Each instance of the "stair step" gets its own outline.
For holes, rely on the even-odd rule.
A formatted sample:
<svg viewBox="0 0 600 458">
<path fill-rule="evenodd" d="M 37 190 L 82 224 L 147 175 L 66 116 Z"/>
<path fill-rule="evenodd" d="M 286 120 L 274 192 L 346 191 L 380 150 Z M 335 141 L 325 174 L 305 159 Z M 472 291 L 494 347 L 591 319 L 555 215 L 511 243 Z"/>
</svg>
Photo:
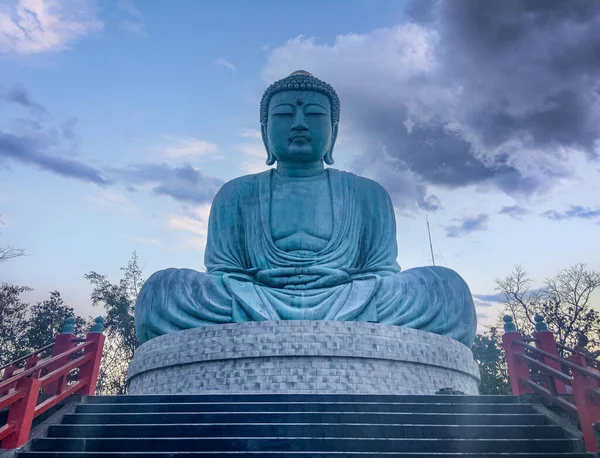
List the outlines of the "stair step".
<svg viewBox="0 0 600 458">
<path fill-rule="evenodd" d="M 418 424 L 441 425 L 545 425 L 549 424 L 548 418 L 540 414 L 481 414 L 459 413 L 398 413 L 376 412 L 337 412 L 333 413 L 327 412 L 223 412 L 213 413 L 197 412 L 175 413 L 166 412 L 164 413 L 113 413 L 100 415 L 96 414 L 80 413 L 68 414 L 63 417 L 63 424 L 168 424 L 213 423 L 355 423 L 378 424 Z"/>
<path fill-rule="evenodd" d="M 451 439 L 379 438 L 367 439 L 363 438 L 267 437 L 262 438 L 218 437 L 192 438 L 157 438 L 145 437 L 141 438 L 100 439 L 96 438 L 50 438 L 34 439 L 31 444 L 31 451 L 89 451 L 118 452 L 130 451 L 141 452 L 152 451 L 156 452 L 215 451 L 298 451 L 321 453 L 334 451 L 355 452 L 424 452 L 451 453 L 465 452 L 474 453 L 481 452 L 512 453 L 516 452 L 541 453 L 563 453 L 580 451 L 580 441 L 573 439 Z"/>
<path fill-rule="evenodd" d="M 17 452 L 17 458 L 190 458 L 194 457 L 213 458 L 466 458 L 591 458 L 590 454 L 583 453 L 582 441 L 534 410 L 533 405 L 513 396 L 399 395 L 239 394 L 95 396 L 78 405 L 73 413 L 64 415 L 61 424 L 49 426 L 47 438 L 32 439 L 29 450 Z"/>
<path fill-rule="evenodd" d="M 483 395 L 479 396 L 467 395 L 358 395 L 302 394 L 210 394 L 188 395 L 137 395 L 115 396 L 94 396 L 88 398 L 87 403 L 92 404 L 107 403 L 111 404 L 118 403 L 148 403 L 152 404 L 165 403 L 212 402 L 216 403 L 237 402 L 344 402 L 409 403 L 485 403 L 508 404 L 520 404 L 520 399 L 515 396 L 503 396 Z"/>
<path fill-rule="evenodd" d="M 547 439 L 568 438 L 566 431 L 557 426 L 508 425 L 498 426 L 476 426 L 388 424 L 384 425 L 372 424 L 300 424 L 296 423 L 278 424 L 269 423 L 257 424 L 240 424 L 224 423 L 222 424 L 151 425 L 63 425 L 54 425 L 49 427 L 48 436 L 54 438 L 99 438 L 170 437 L 175 438 L 192 437 L 245 437 L 249 438 L 270 437 L 347 437 L 366 438 L 381 437 L 385 438 L 480 439 Z"/>
<path fill-rule="evenodd" d="M 161 403 L 157 404 L 141 403 L 122 403 L 82 404 L 77 406 L 76 413 L 118 413 L 175 412 L 284 412 L 288 411 L 299 412 L 359 412 L 438 413 L 510 413 L 517 414 L 534 412 L 531 404 L 457 403 L 406 403 L 346 402 L 249 402 L 207 403 L 192 402 L 188 403 Z"/>
<path fill-rule="evenodd" d="M 510 455 L 503 453 L 487 453 L 483 452 L 469 453 L 443 453 L 393 452 L 338 452 L 334 451 L 325 453 L 303 452 L 259 452 L 253 451 L 231 452 L 108 452 L 58 452 L 39 451 L 35 452 L 19 452 L 19 458 L 141 458 L 255 458 L 390 458 L 394 457 L 407 458 L 506 458 L 514 457 L 519 458 L 593 458 L 591 454 L 581 453 L 514 453 Z"/>
<path fill-rule="evenodd" d="M 509 455 L 502 453 L 428 453 L 406 452 L 329 452 L 325 453 L 303 452 L 255 452 L 251 451 L 233 452 L 136 452 L 49 452 L 39 451 L 37 452 L 21 452 L 18 458 L 144 458 L 148 457 L 155 458 L 287 458 L 390 458 L 394 457 L 407 458 L 506 458 L 514 457 L 519 458 L 593 458 L 591 454 L 581 453 L 516 453 Z"/>
</svg>

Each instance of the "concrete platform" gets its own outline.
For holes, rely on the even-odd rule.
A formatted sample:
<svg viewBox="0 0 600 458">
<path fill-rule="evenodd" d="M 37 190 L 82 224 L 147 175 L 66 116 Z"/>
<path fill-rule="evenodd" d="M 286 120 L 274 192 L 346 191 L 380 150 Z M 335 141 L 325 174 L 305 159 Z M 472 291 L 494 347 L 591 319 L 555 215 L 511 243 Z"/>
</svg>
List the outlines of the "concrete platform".
<svg viewBox="0 0 600 458">
<path fill-rule="evenodd" d="M 369 394 L 433 394 L 443 388 L 451 388 L 468 395 L 478 394 L 479 372 L 470 349 L 453 339 L 409 328 L 362 322 L 315 321 L 264 321 L 210 326 L 177 332 L 152 339 L 139 347 L 129 368 L 129 394 L 278 393 Z"/>
</svg>

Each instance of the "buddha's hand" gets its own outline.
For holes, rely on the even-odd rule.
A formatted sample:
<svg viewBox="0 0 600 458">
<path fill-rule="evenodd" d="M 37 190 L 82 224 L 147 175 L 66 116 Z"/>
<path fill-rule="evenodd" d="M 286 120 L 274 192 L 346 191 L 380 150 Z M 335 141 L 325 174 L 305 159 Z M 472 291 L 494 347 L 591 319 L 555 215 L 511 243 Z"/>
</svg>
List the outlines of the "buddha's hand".
<svg viewBox="0 0 600 458">
<path fill-rule="evenodd" d="M 278 288 L 293 289 L 311 289 L 331 287 L 340 284 L 350 282 L 350 277 L 348 273 L 342 270 L 312 266 L 314 267 L 294 268 L 281 268 L 269 269 L 261 271 L 256 274 L 256 280 L 267 286 Z"/>
</svg>

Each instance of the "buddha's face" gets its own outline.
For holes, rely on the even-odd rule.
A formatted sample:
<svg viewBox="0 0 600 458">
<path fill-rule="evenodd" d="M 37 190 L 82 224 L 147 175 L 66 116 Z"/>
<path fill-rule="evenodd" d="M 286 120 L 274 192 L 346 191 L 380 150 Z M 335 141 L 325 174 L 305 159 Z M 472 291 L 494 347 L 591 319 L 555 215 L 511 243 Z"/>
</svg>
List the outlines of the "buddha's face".
<svg viewBox="0 0 600 458">
<path fill-rule="evenodd" d="M 262 127 L 263 140 L 268 151 L 278 162 L 315 162 L 323 159 L 327 154 L 330 159 L 337 132 L 337 126 L 332 125 L 330 99 L 325 95 L 317 91 L 287 91 L 276 93 L 270 100 L 268 111 L 267 125 Z"/>
</svg>

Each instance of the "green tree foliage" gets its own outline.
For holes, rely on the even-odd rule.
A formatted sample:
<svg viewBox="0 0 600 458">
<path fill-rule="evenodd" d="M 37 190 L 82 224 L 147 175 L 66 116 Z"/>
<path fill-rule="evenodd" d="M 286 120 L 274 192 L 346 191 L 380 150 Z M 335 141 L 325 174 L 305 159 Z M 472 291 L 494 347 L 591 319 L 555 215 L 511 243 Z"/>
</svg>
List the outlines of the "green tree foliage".
<svg viewBox="0 0 600 458">
<path fill-rule="evenodd" d="M 79 316 L 76 316 L 73 308 L 66 305 L 60 295 L 59 291 L 51 291 L 49 299 L 32 306 L 29 311 L 28 328 L 26 332 L 26 340 L 28 348 L 33 349 L 41 348 L 52 341 L 58 333 L 60 333 L 65 320 L 70 317 L 75 317 L 75 334 L 80 336 L 84 333 L 86 326 L 86 320 Z"/>
<path fill-rule="evenodd" d="M 64 321 L 69 317 L 75 317 L 75 333 L 82 336 L 86 322 L 82 317 L 75 315 L 73 308 L 66 305 L 57 291 L 51 292 L 49 299 L 31 306 L 21 300 L 21 294 L 32 290 L 27 287 L 21 287 L 5 283 L 0 285 L 0 366 L 5 364 L 45 346 L 53 341 L 56 335 L 61 331 Z"/>
<path fill-rule="evenodd" d="M 85 278 L 91 282 L 94 287 L 91 297 L 94 306 L 102 306 L 105 311 L 105 333 L 107 337 L 98 383 L 98 391 L 102 393 L 121 394 L 126 393 L 126 374 L 127 368 L 137 346 L 137 338 L 135 332 L 134 312 L 136 300 L 143 283 L 142 270 L 138 262 L 137 254 L 135 251 L 127 265 L 121 268 L 123 276 L 119 282 L 114 284 L 109 281 L 106 276 L 93 272 L 86 274 Z"/>
<path fill-rule="evenodd" d="M 16 359 L 28 353 L 26 344 L 27 322 L 27 311 L 28 305 L 22 302 L 20 295 L 31 288 L 17 286 L 9 284 L 3 283 L 0 286 L 0 366 Z"/>
<path fill-rule="evenodd" d="M 511 393 L 510 384 L 507 371 L 505 357 L 500 333 L 498 328 L 492 327 L 485 333 L 476 335 L 472 349 L 475 360 L 479 366 L 481 377 L 480 393 L 484 395 L 506 395 Z"/>
</svg>

